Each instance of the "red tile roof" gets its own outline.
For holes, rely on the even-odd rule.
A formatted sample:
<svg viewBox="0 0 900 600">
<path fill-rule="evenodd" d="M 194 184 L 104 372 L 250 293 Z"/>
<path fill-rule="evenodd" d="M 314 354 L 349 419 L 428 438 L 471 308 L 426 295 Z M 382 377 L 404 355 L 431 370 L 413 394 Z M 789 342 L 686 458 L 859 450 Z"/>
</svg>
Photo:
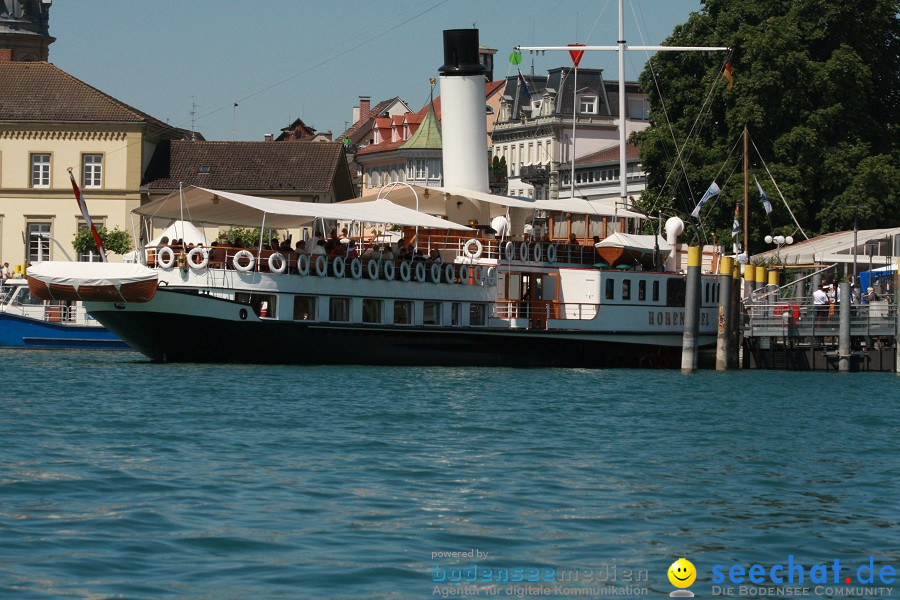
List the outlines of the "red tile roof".
<svg viewBox="0 0 900 600">
<path fill-rule="evenodd" d="M 619 160 L 619 145 L 614 146 L 576 159 L 576 165 L 580 165 L 596 163 L 614 162 Z M 639 158 L 639 147 L 628 144 L 626 146 L 626 158 L 630 160 Z"/>
</svg>

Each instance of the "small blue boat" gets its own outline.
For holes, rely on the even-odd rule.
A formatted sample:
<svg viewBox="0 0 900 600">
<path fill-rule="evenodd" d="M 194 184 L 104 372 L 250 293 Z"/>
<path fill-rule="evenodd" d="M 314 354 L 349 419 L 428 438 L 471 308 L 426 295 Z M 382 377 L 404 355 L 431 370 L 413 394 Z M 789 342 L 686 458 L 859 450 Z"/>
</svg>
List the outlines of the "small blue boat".
<svg viewBox="0 0 900 600">
<path fill-rule="evenodd" d="M 71 349 L 129 349 L 128 345 L 90 316 L 84 309 L 81 301 L 45 301 L 32 296 L 25 279 L 7 279 L 0 290 L 0 348 Z"/>
</svg>

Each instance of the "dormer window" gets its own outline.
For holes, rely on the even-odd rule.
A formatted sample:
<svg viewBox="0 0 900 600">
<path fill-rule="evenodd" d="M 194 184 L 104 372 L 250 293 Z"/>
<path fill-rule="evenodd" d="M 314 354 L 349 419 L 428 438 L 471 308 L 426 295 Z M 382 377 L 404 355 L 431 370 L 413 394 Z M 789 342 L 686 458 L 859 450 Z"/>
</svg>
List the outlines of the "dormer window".
<svg viewBox="0 0 900 600">
<path fill-rule="evenodd" d="M 207 165 L 203 165 L 199 167 L 198 173 L 201 174 L 209 174 L 211 171 L 211 166 Z"/>
<path fill-rule="evenodd" d="M 596 114 L 597 100 L 597 96 L 579 96 L 579 112 L 585 114 Z"/>
</svg>

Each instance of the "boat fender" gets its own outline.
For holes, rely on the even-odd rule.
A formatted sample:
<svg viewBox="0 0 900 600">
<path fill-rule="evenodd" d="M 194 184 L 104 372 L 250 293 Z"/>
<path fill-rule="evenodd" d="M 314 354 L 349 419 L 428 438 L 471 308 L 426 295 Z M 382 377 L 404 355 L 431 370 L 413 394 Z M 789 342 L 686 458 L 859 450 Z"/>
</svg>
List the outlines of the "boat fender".
<svg viewBox="0 0 900 600">
<path fill-rule="evenodd" d="M 541 263 L 543 256 L 543 251 L 540 243 L 536 243 L 534 247 L 533 252 L 534 260 Z"/>
<path fill-rule="evenodd" d="M 384 263 L 384 276 L 386 280 L 391 281 L 395 278 L 395 266 L 393 261 L 389 260 Z"/>
<path fill-rule="evenodd" d="M 463 248 L 464 254 L 471 260 L 475 260 L 479 258 L 482 254 L 483 250 L 483 245 L 477 238 L 473 238 L 468 240 L 465 244 Z M 474 251 L 469 248 L 474 244 Z"/>
<path fill-rule="evenodd" d="M 209 253 L 205 248 L 199 247 L 194 247 L 187 255 L 187 259 L 188 263 L 192 269 L 201 270 L 208 266 L 209 258 Z M 195 258 L 199 255 L 200 257 L 199 263 Z"/>
<path fill-rule="evenodd" d="M 362 264 L 359 258 L 353 258 L 350 264 L 350 272 L 353 279 L 361 279 L 363 270 L 362 268 Z"/>
<path fill-rule="evenodd" d="M 341 278 L 344 276 L 346 268 L 345 259 L 340 256 L 335 258 L 332 266 L 334 275 L 336 277 Z"/>
<path fill-rule="evenodd" d="M 245 249 L 243 249 L 234 254 L 233 264 L 236 271 L 247 272 L 252 271 L 255 265 L 255 259 L 251 252 Z M 246 258 L 248 262 L 245 266 L 240 263 L 240 258 Z"/>
<path fill-rule="evenodd" d="M 287 262 L 283 254 L 276 252 L 269 256 L 268 261 L 268 265 L 270 272 L 277 274 L 283 274 L 287 268 Z M 276 267 L 276 262 L 280 266 Z"/>
<path fill-rule="evenodd" d="M 445 282 L 450 284 L 454 283 L 455 277 L 456 277 L 455 272 L 455 268 L 453 264 L 447 264 L 444 269 L 445 278 Z"/>
<path fill-rule="evenodd" d="M 519 249 L 519 256 L 522 261 L 527 261 L 529 256 L 529 250 L 527 242 L 521 242 Z"/>
<path fill-rule="evenodd" d="M 422 262 L 417 262 L 415 265 L 415 277 L 417 282 L 421 283 L 425 281 L 426 277 L 426 265 Z"/>
<path fill-rule="evenodd" d="M 515 244 L 511 241 L 507 241 L 504 247 L 504 256 L 507 262 L 511 262 L 515 257 Z"/>
<path fill-rule="evenodd" d="M 497 267 L 492 266 L 487 269 L 487 273 L 486 280 L 488 285 L 492 287 L 497 286 L 498 282 L 498 271 Z"/>
<path fill-rule="evenodd" d="M 467 286 L 469 278 L 469 269 L 468 265 L 464 264 L 460 266 L 459 275 L 459 282 Z"/>
<path fill-rule="evenodd" d="M 441 268 L 439 264 L 432 264 L 430 269 L 431 283 L 439 283 L 441 278 Z"/>
<path fill-rule="evenodd" d="M 299 275 L 304 277 L 309 275 L 310 265 L 310 261 L 309 256 L 305 254 L 298 255 L 297 266 L 297 270 Z"/>
<path fill-rule="evenodd" d="M 368 276 L 370 280 L 377 280 L 379 277 L 379 261 L 374 259 L 369 261 L 367 266 Z"/>
<path fill-rule="evenodd" d="M 172 268 L 175 263 L 175 256 L 174 252 L 170 246 L 164 246 L 158 251 L 157 258 L 157 264 L 162 268 L 167 270 Z"/>
<path fill-rule="evenodd" d="M 327 274 L 327 258 L 323 255 L 317 255 L 315 263 L 315 267 L 316 275 L 320 277 L 325 277 Z"/>
<path fill-rule="evenodd" d="M 404 261 L 400 263 L 399 271 L 400 279 L 405 282 L 410 281 L 411 273 L 411 265 L 409 261 Z"/>
<path fill-rule="evenodd" d="M 554 244 L 549 244 L 547 251 L 547 261 L 555 264 L 557 257 L 557 246 Z"/>
</svg>

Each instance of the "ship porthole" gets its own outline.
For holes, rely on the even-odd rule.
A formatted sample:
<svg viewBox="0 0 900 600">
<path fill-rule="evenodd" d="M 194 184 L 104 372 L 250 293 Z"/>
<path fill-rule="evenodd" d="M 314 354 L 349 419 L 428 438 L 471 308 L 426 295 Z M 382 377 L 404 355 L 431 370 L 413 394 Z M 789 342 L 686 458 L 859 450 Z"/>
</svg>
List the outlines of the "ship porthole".
<svg viewBox="0 0 900 600">
<path fill-rule="evenodd" d="M 245 320 L 247 319 L 248 313 L 246 309 L 245 308 L 241 308 L 239 312 L 239 316 L 241 320 Z"/>
</svg>

